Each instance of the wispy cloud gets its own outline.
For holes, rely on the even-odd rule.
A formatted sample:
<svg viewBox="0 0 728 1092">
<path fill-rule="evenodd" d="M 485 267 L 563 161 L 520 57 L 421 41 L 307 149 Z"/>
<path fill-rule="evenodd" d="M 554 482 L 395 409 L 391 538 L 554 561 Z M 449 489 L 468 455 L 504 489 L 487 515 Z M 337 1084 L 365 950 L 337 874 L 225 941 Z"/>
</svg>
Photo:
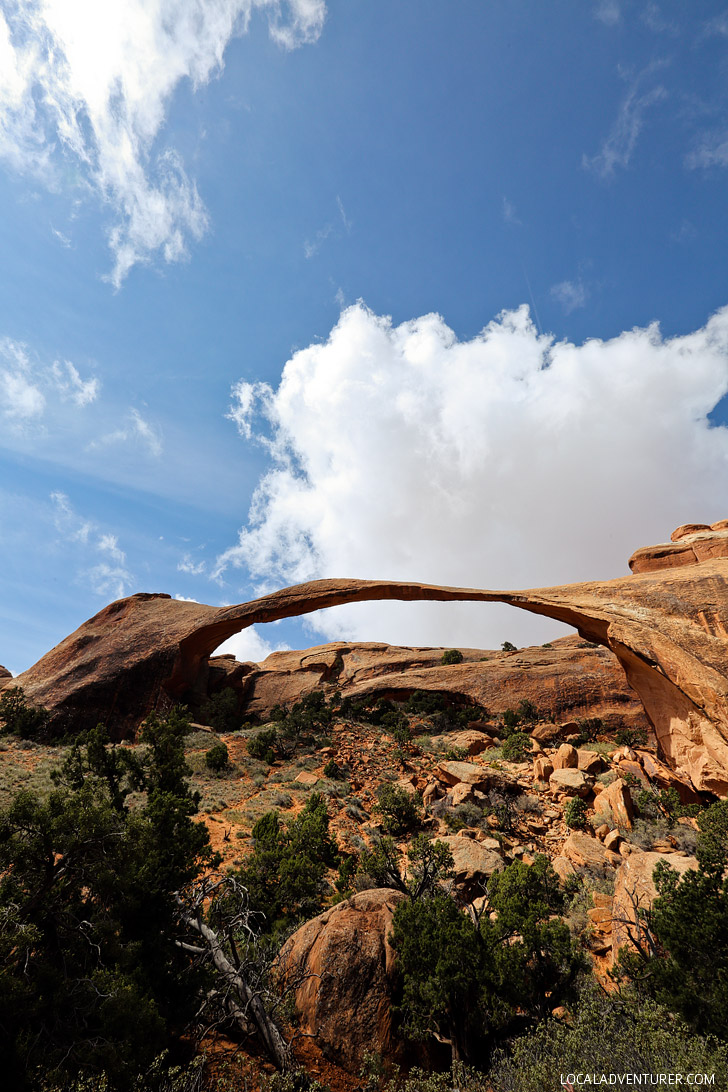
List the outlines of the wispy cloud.
<svg viewBox="0 0 728 1092">
<path fill-rule="evenodd" d="M 575 280 L 566 280 L 552 286 L 550 293 L 552 297 L 560 303 L 564 310 L 568 314 L 577 309 L 583 308 L 586 304 L 589 293 L 582 279 Z"/>
<path fill-rule="evenodd" d="M 594 10 L 594 17 L 607 26 L 615 26 L 621 21 L 621 11 L 619 3 L 615 0 L 600 0 Z"/>
<path fill-rule="evenodd" d="M 665 34 L 674 37 L 680 35 L 680 26 L 676 21 L 666 17 L 657 2 L 649 2 L 641 13 L 642 20 L 646 26 L 656 34 Z"/>
<path fill-rule="evenodd" d="M 126 566 L 126 554 L 119 546 L 117 535 L 102 530 L 94 520 L 80 516 L 74 509 L 67 495 L 59 491 L 50 494 L 53 507 L 53 521 L 57 532 L 64 542 L 80 549 L 77 579 L 89 586 L 94 593 L 106 597 L 119 598 L 126 594 L 133 583 L 133 577 Z"/>
<path fill-rule="evenodd" d="M 502 217 L 505 223 L 517 226 L 521 226 L 522 222 L 518 216 L 515 207 L 509 199 L 504 196 L 502 200 Z"/>
<path fill-rule="evenodd" d="M 117 289 L 134 265 L 160 256 L 169 263 L 186 256 L 188 239 L 200 239 L 209 224 L 206 209 L 176 150 L 158 145 L 169 103 L 180 81 L 188 78 L 196 89 L 222 70 L 224 52 L 231 38 L 247 31 L 254 9 L 267 14 L 271 36 L 282 48 L 291 49 L 320 36 L 326 13 L 325 0 L 171 0 L 161 5 L 143 0 L 107 0 L 95 4 L 61 0 L 24 0 L 6 5 L 0 15 L 0 156 L 16 172 L 33 174 L 51 189 L 63 190 L 71 173 L 77 196 L 95 195 L 111 210 L 114 220 L 107 235 L 114 262 L 108 278 Z"/>
<path fill-rule="evenodd" d="M 177 565 L 177 571 L 190 575 L 200 575 L 206 571 L 206 565 L 204 561 L 195 562 L 189 553 L 184 555 Z"/>
<path fill-rule="evenodd" d="M 318 254 L 324 242 L 331 236 L 341 238 L 341 231 L 335 221 L 329 221 L 320 229 L 316 233 L 313 239 L 305 240 L 303 245 L 304 255 L 309 260 Z M 351 233 L 352 222 L 347 215 L 340 196 L 336 196 L 336 202 L 340 221 L 347 235 Z"/>
<path fill-rule="evenodd" d="M 664 62 L 655 62 L 632 80 L 626 95 L 621 103 L 617 117 L 599 152 L 593 156 L 583 155 L 582 164 L 584 168 L 592 171 L 603 179 L 611 179 L 618 168 L 626 169 L 630 162 L 644 123 L 644 116 L 648 109 L 667 98 L 668 92 L 659 84 L 642 91 L 642 86 L 658 68 L 664 67 Z"/>
<path fill-rule="evenodd" d="M 131 408 L 125 425 L 89 443 L 89 449 L 92 450 L 119 444 L 136 443 L 146 447 L 150 454 L 156 457 L 161 455 L 163 448 L 163 442 L 161 433 L 158 428 L 148 422 L 137 409 Z"/>
<path fill-rule="evenodd" d="M 24 429 L 43 420 L 49 401 L 69 401 L 79 408 L 89 405 L 97 398 L 100 384 L 96 378 L 83 379 L 78 370 L 70 361 L 55 361 L 49 366 L 43 364 L 31 354 L 25 344 L 3 337 L 0 341 L 0 412 L 13 427 Z"/>
<path fill-rule="evenodd" d="M 717 132 L 705 133 L 699 138 L 695 146 L 685 158 L 685 165 L 691 169 L 705 169 L 713 167 L 728 167 L 728 131 L 722 130 Z"/>
</svg>

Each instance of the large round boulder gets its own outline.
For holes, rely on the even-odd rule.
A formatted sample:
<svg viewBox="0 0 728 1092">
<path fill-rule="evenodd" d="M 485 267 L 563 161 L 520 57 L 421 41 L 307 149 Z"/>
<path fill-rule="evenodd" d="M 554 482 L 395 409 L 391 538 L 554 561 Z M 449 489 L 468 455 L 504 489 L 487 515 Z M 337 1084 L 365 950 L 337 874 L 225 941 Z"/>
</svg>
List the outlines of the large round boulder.
<svg viewBox="0 0 728 1092">
<path fill-rule="evenodd" d="M 293 989 L 301 1030 L 313 1036 L 325 1056 L 349 1071 L 358 1072 L 365 1052 L 374 1051 L 389 1059 L 402 1057 L 402 1043 L 395 1031 L 392 1011 L 397 983 L 394 952 L 388 941 L 394 909 L 406 896 L 390 889 L 374 889 L 358 893 L 301 926 L 288 940 L 281 951 L 280 962 L 284 984 Z"/>
</svg>

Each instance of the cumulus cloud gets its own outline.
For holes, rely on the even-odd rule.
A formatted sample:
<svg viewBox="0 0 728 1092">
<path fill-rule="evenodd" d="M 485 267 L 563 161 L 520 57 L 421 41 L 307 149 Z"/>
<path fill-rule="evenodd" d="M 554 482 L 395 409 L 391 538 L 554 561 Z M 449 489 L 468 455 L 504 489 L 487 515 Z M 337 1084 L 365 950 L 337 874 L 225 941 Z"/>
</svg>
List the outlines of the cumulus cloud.
<svg viewBox="0 0 728 1092">
<path fill-rule="evenodd" d="M 176 150 L 157 146 L 168 106 L 176 87 L 186 78 L 199 88 L 222 69 L 224 52 L 231 38 L 245 32 L 256 9 L 267 15 L 271 36 L 286 50 L 318 38 L 327 12 L 324 0 L 104 0 L 16 0 L 0 11 L 0 155 L 15 171 L 37 175 L 51 188 L 60 189 L 71 174 L 80 190 L 95 194 L 112 209 L 115 218 L 108 235 L 114 263 L 109 279 L 118 288 L 135 263 L 149 261 L 159 253 L 168 263 L 185 257 L 188 239 L 200 239 L 209 222 L 204 205 Z"/>
<path fill-rule="evenodd" d="M 592 156 L 584 155 L 581 160 L 584 168 L 592 171 L 604 180 L 611 179 L 615 174 L 617 168 L 626 169 L 630 163 L 640 133 L 644 124 L 644 116 L 648 109 L 667 98 L 667 90 L 660 84 L 642 91 L 642 86 L 658 68 L 663 67 L 663 62 L 658 62 L 649 66 L 633 80 L 620 106 L 617 117 L 599 152 Z"/>
<path fill-rule="evenodd" d="M 271 461 L 255 492 L 248 519 L 237 542 L 218 559 L 217 576 L 229 580 L 236 565 L 263 590 L 317 577 L 386 578 L 494 588 L 519 588 L 622 575 L 634 548 L 663 539 L 685 521 L 711 522 L 728 514 L 728 429 L 711 426 L 709 415 L 728 390 L 728 307 L 716 313 L 701 329 L 682 337 L 663 339 L 657 324 L 579 345 L 538 334 L 526 306 L 500 314 L 471 340 L 461 342 L 436 313 L 395 326 L 360 303 L 345 310 L 326 341 L 299 351 L 286 363 L 278 387 L 237 383 L 231 414 L 245 440 L 263 442 Z M 315 632 L 330 638 L 388 640 L 408 644 L 497 646 L 503 641 L 547 640 L 555 626 L 506 607 L 377 603 L 335 608 L 310 619 Z"/>
<path fill-rule="evenodd" d="M 84 380 L 74 365 L 68 361 L 61 363 L 57 361 L 48 367 L 30 355 L 26 345 L 4 337 L 0 341 L 0 410 L 11 425 L 21 429 L 44 418 L 49 400 L 70 401 L 82 408 L 94 401 L 98 395 L 99 383 L 96 378 Z"/>
<path fill-rule="evenodd" d="M 291 647 L 284 643 L 268 642 L 254 625 L 241 632 L 231 637 L 216 650 L 215 655 L 233 654 L 238 661 L 243 662 L 247 661 L 260 662 L 273 652 L 287 650 Z"/>
</svg>

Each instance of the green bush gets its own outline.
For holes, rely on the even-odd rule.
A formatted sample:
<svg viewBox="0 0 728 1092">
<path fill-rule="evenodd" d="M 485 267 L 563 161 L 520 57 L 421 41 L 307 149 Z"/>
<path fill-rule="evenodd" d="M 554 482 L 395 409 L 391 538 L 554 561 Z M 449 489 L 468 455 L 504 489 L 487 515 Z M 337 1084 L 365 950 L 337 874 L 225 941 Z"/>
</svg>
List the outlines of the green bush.
<svg viewBox="0 0 728 1092">
<path fill-rule="evenodd" d="M 175 941 L 179 934 L 175 893 L 185 888 L 214 863 L 205 826 L 193 820 L 198 798 L 189 791 L 184 753 L 184 718 L 150 716 L 144 725 L 144 750 L 110 746 L 104 729 L 97 728 L 73 747 L 56 775 L 56 788 L 43 800 L 29 791 L 20 792 L 0 816 L 0 1044 L 4 1086 L 16 1090 L 37 1089 L 46 1075 L 61 1085 L 83 1076 L 95 1081 L 106 1072 L 110 1089 L 130 1089 L 137 1075 L 190 1024 L 198 1009 L 202 975 Z M 145 798 L 133 811 L 126 804 L 130 793 L 142 790 Z"/>
<path fill-rule="evenodd" d="M 277 731 L 275 727 L 262 730 L 249 738 L 246 745 L 247 750 L 250 756 L 256 759 L 268 762 L 270 764 L 274 763 L 275 757 L 274 748 L 277 742 Z"/>
<path fill-rule="evenodd" d="M 568 1023 L 549 1018 L 533 1031 L 516 1039 L 509 1050 L 498 1053 L 488 1073 L 491 1092 L 541 1092 L 562 1087 L 561 1076 L 569 1073 L 610 1074 L 657 1073 L 715 1073 L 715 1089 L 728 1087 L 728 1047 L 714 1039 L 697 1036 L 665 1008 L 623 992 L 606 992 L 589 979 Z M 457 1086 L 463 1092 L 470 1092 L 467 1079 Z"/>
<path fill-rule="evenodd" d="M 325 765 L 323 769 L 324 777 L 334 780 L 338 780 L 342 777 L 342 773 L 341 769 L 334 759 L 330 758 Z"/>
<path fill-rule="evenodd" d="M 210 770 L 220 773 L 229 767 L 229 752 L 225 742 L 219 742 L 207 751 L 205 755 L 205 761 L 206 765 Z"/>
<path fill-rule="evenodd" d="M 588 811 L 586 803 L 581 798 L 575 797 L 568 801 L 564 810 L 564 819 L 567 826 L 572 829 L 584 829 L 587 824 L 587 815 Z"/>
<path fill-rule="evenodd" d="M 418 826 L 422 817 L 422 799 L 420 793 L 410 793 L 405 789 L 386 781 L 379 788 L 377 793 L 378 801 L 377 809 L 382 817 L 382 826 L 386 833 L 401 836 L 410 832 Z"/>
<path fill-rule="evenodd" d="M 453 665 L 462 663 L 464 658 L 462 652 L 457 649 L 449 649 L 444 652 L 441 658 L 441 665 Z"/>
<path fill-rule="evenodd" d="M 329 832 L 329 818 L 325 800 L 320 793 L 312 792 L 302 812 L 286 824 L 282 824 L 277 812 L 268 812 L 258 820 L 253 829 L 254 851 L 235 876 L 247 890 L 250 909 L 261 917 L 262 927 L 266 932 L 278 933 L 293 922 L 310 917 L 319 912 L 326 892 L 325 878 L 326 870 L 339 864 L 338 852 Z"/>
<path fill-rule="evenodd" d="M 508 652 L 517 651 L 517 647 L 509 641 L 504 641 L 501 646 L 502 650 Z"/>
<path fill-rule="evenodd" d="M 27 700 L 21 687 L 5 687 L 0 693 L 0 718 L 4 723 L 2 732 L 29 739 L 42 738 L 46 733 L 49 720 L 49 714 L 47 710 L 39 706 L 35 706 Z"/>
<path fill-rule="evenodd" d="M 237 730 L 243 721 L 239 710 L 239 700 L 237 692 L 231 687 L 227 687 L 212 695 L 203 703 L 200 709 L 200 716 L 203 724 L 208 725 L 218 732 L 231 732 Z"/>
<path fill-rule="evenodd" d="M 616 743 L 620 746 L 639 747 L 644 746 L 647 742 L 647 732 L 641 728 L 636 728 L 622 727 L 617 732 L 615 737 Z"/>
<path fill-rule="evenodd" d="M 426 1039 L 433 1035 L 451 1046 L 454 1060 L 478 1060 L 496 1038 L 507 1035 L 526 1019 L 540 1020 L 566 996 L 582 964 L 565 923 L 552 916 L 563 907 L 563 896 L 558 879 L 546 857 L 538 856 L 531 867 L 518 861 L 490 877 L 487 887 L 488 911 L 477 920 L 461 911 L 450 896 L 437 892 L 428 898 L 400 903 L 394 913 L 391 939 L 403 978 L 401 1013 L 405 1032 L 414 1039 Z"/>
<path fill-rule="evenodd" d="M 532 740 L 526 733 L 512 732 L 505 740 L 502 746 L 502 756 L 506 761 L 515 762 L 521 762 L 525 760 L 530 756 L 532 748 Z"/>
</svg>

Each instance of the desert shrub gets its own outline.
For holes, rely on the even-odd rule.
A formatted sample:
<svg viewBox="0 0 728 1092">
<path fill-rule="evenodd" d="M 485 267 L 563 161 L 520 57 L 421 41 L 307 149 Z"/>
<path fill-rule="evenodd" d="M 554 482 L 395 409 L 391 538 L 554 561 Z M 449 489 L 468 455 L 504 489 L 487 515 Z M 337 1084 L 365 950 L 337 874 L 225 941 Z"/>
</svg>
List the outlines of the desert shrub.
<svg viewBox="0 0 728 1092">
<path fill-rule="evenodd" d="M 4 723 L 1 731 L 24 738 L 41 738 L 46 735 L 49 719 L 49 714 L 47 710 L 28 701 L 22 687 L 5 687 L 0 693 L 0 718 Z"/>
<path fill-rule="evenodd" d="M 418 826 L 422 817 L 422 801 L 421 794 L 408 792 L 405 788 L 386 782 L 379 786 L 377 793 L 378 804 L 377 809 L 382 818 L 382 826 L 386 833 L 400 836 L 410 832 Z"/>
<path fill-rule="evenodd" d="M 604 731 L 604 726 L 603 721 L 599 718 L 581 718 L 577 720 L 578 736 L 574 742 L 574 746 L 579 747 L 596 742 L 598 735 Z"/>
<path fill-rule="evenodd" d="M 509 641 L 504 641 L 501 646 L 501 649 L 506 652 L 517 651 L 517 647 Z"/>
<path fill-rule="evenodd" d="M 481 1060 L 497 1037 L 505 1036 L 526 1018 L 541 1020 L 567 993 L 581 965 L 581 958 L 573 945 L 566 925 L 552 915 L 563 907 L 563 897 L 558 880 L 546 857 L 538 857 L 531 867 L 517 861 L 489 879 L 487 887 L 487 911 L 476 920 L 461 911 L 450 896 L 438 892 L 428 898 L 400 903 L 394 912 L 391 942 L 397 954 L 403 980 L 401 1012 L 405 1033 L 418 1040 L 434 1036 L 451 1046 L 454 1059 Z"/>
<path fill-rule="evenodd" d="M 131 1089 L 135 1078 L 193 1018 L 199 1005 L 198 987 L 204 980 L 174 939 L 179 935 L 175 892 L 183 889 L 213 863 L 206 828 L 193 820 L 198 798 L 188 788 L 181 717 L 160 718 L 152 715 L 144 725 L 144 751 L 110 745 L 105 731 L 99 727 L 75 744 L 55 776 L 56 787 L 45 800 L 24 790 L 0 814 L 0 1047 L 5 1087 L 20 1090 L 39 1087 L 45 1074 L 61 1085 L 80 1077 L 100 1082 L 106 1072 L 109 1089 Z M 127 798 L 141 789 L 144 801 L 131 810 Z"/>
<path fill-rule="evenodd" d="M 520 716 L 515 710 L 508 708 L 502 713 L 502 718 L 505 729 L 509 732 L 514 730 L 521 720 Z"/>
<path fill-rule="evenodd" d="M 208 768 L 214 772 L 221 773 L 229 767 L 229 752 L 225 742 L 219 742 L 207 751 L 205 755 L 205 763 Z"/>
<path fill-rule="evenodd" d="M 653 1073 L 715 1073 L 714 1087 L 728 1087 L 728 1046 L 713 1039 L 698 1036 L 665 1008 L 652 1002 L 643 1002 L 626 992 L 607 993 L 592 980 L 587 980 L 568 1023 L 550 1018 L 529 1033 L 516 1039 L 509 1050 L 498 1053 L 487 1075 L 493 1092 L 540 1092 L 561 1087 L 561 1078 L 568 1073 L 610 1074 Z"/>
<path fill-rule="evenodd" d="M 647 819 L 663 818 L 671 827 L 679 817 L 696 816 L 701 811 L 700 804 L 688 805 L 683 805 L 676 789 L 672 787 L 661 789 L 652 786 L 647 789 L 641 787 L 636 796 L 636 804 L 641 816 Z"/>
<path fill-rule="evenodd" d="M 524 733 L 514 732 L 507 736 L 502 746 L 502 756 L 506 761 L 515 762 L 521 762 L 530 756 L 532 747 L 531 737 Z"/>
<path fill-rule="evenodd" d="M 402 854 L 391 836 L 386 835 L 377 841 L 371 849 L 363 847 L 359 859 L 357 870 L 357 884 L 360 888 L 373 887 L 390 887 L 401 891 L 414 900 L 430 896 L 440 889 L 441 882 L 452 877 L 453 861 L 452 853 L 446 843 L 431 839 L 424 834 L 418 834 L 411 841 L 407 849 L 407 867 L 402 866 Z"/>
<path fill-rule="evenodd" d="M 647 742 L 647 732 L 641 728 L 631 728 L 624 726 L 617 730 L 615 738 L 616 742 L 619 746 L 639 747 L 644 746 Z"/>
<path fill-rule="evenodd" d="M 329 818 L 325 800 L 320 793 L 312 792 L 302 812 L 283 825 L 277 812 L 267 812 L 256 823 L 252 831 L 254 846 L 253 853 L 238 871 L 235 876 L 247 891 L 250 909 L 262 917 L 264 931 L 275 933 L 297 920 L 312 916 L 320 911 L 326 891 L 325 876 L 327 869 L 338 864 L 338 852 L 329 832 Z"/>
<path fill-rule="evenodd" d="M 464 658 L 462 652 L 457 649 L 447 649 L 443 654 L 441 658 L 441 665 L 453 665 L 462 663 Z"/>
<path fill-rule="evenodd" d="M 519 702 L 518 711 L 519 717 L 522 722 L 532 724 L 537 722 L 539 718 L 539 713 L 537 707 L 529 699 L 524 699 Z"/>
<path fill-rule="evenodd" d="M 324 766 L 323 771 L 324 777 L 330 779 L 337 780 L 342 777 L 342 770 L 334 759 L 330 758 Z"/>
<path fill-rule="evenodd" d="M 572 829 L 585 829 L 587 822 L 587 805 L 581 798 L 575 797 L 568 801 L 564 809 L 564 819 L 567 826 Z"/>
<path fill-rule="evenodd" d="M 274 748 L 277 742 L 277 731 L 275 727 L 262 730 L 252 736 L 247 740 L 246 747 L 248 752 L 251 757 L 272 764 L 275 759 L 275 753 Z"/>
<path fill-rule="evenodd" d="M 239 700 L 236 691 L 231 687 L 226 687 L 207 698 L 200 708 L 200 716 L 204 724 L 208 725 L 218 732 L 231 732 L 236 730 L 241 726 L 242 720 L 239 710 Z"/>
</svg>

